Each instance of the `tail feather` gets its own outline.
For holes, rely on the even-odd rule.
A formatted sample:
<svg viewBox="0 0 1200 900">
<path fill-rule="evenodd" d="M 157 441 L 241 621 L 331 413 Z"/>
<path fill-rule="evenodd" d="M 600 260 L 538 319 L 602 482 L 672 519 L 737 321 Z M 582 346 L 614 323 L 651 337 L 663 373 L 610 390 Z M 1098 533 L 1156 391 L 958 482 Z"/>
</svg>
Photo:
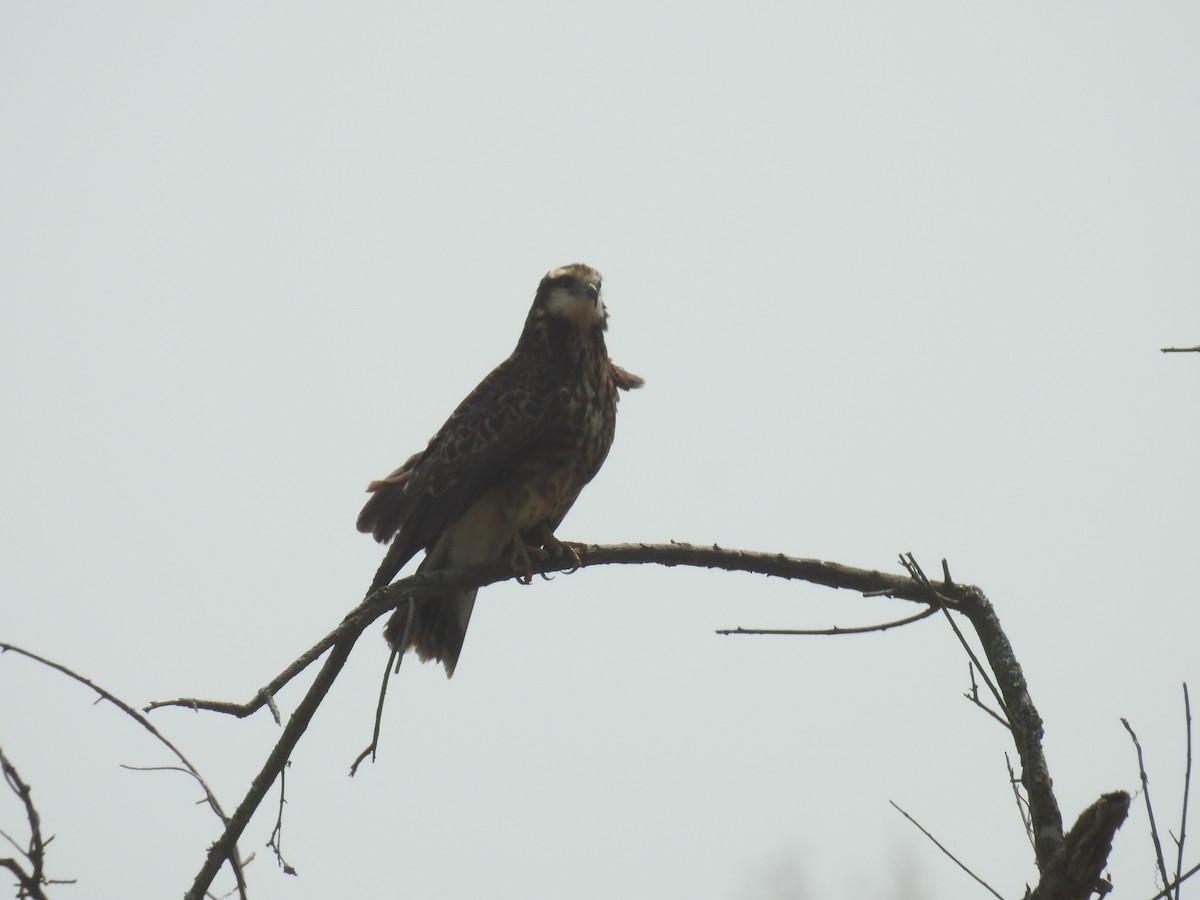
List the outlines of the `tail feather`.
<svg viewBox="0 0 1200 900">
<path fill-rule="evenodd" d="M 434 659 L 443 663 L 449 678 L 454 673 L 473 609 L 478 588 L 470 588 L 409 601 L 394 612 L 385 628 L 385 639 L 401 656 L 410 649 L 415 650 L 422 661 Z M 496 492 L 487 492 L 435 539 L 424 541 L 426 555 L 418 567 L 417 572 L 433 571 L 471 565 L 498 559 L 512 541 L 520 539 L 503 506 L 502 497 Z M 396 537 L 373 581 L 372 591 L 389 583 L 408 560 L 422 547 L 401 535 Z"/>
<path fill-rule="evenodd" d="M 415 650 L 422 662 L 432 659 L 440 662 L 444 665 L 448 678 L 453 676 L 461 651 L 477 593 L 477 587 L 442 595 L 415 600 L 410 623 L 409 604 L 399 607 L 392 615 L 384 629 L 384 635 L 390 646 L 402 656 L 409 649 Z"/>
</svg>

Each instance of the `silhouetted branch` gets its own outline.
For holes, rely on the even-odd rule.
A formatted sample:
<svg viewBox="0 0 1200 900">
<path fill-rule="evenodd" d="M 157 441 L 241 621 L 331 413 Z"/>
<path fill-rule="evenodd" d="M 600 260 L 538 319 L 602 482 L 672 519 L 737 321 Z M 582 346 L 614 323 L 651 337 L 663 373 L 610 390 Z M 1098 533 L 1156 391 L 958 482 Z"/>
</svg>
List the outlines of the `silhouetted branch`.
<svg viewBox="0 0 1200 900">
<path fill-rule="evenodd" d="M 958 598 L 958 608 L 972 623 L 1003 699 L 1003 705 L 1022 766 L 1022 782 L 1025 788 L 1034 832 L 1035 854 L 1040 872 L 1044 875 L 1053 858 L 1061 850 L 1063 839 L 1062 820 L 1042 746 L 1043 723 L 1031 697 L 1021 668 L 991 604 L 978 588 L 966 587 Z"/>
<path fill-rule="evenodd" d="M 905 618 L 873 625 L 848 627 L 836 626 L 824 629 L 764 629 L 758 628 L 750 629 L 739 626 L 734 628 L 718 629 L 715 633 L 719 635 L 762 635 L 811 636 L 837 636 L 881 632 L 917 622 L 938 612 L 938 606 L 930 606 L 921 612 Z"/>
<path fill-rule="evenodd" d="M 1042 746 L 1043 723 L 1031 697 L 1021 668 L 991 604 L 979 588 L 950 581 L 948 567 L 943 560 L 943 583 L 934 586 L 911 554 L 902 554 L 900 560 L 910 574 L 909 591 L 894 591 L 892 595 L 940 607 L 962 645 L 1007 718 L 1004 722 L 1011 732 L 1022 766 L 1021 782 L 1025 789 L 1035 855 L 1041 876 L 1040 891 L 1053 870 L 1061 882 L 1066 863 L 1074 867 L 1082 866 L 1079 845 L 1068 848 L 1064 845 L 1062 820 Z M 988 663 L 985 667 L 948 612 L 956 609 L 971 622 Z M 1042 893 L 1041 897 L 1058 899 L 1058 894 Z M 1116 807 L 1110 802 L 1104 808 L 1110 812 Z M 995 680 L 987 675 L 989 667 Z"/>
<path fill-rule="evenodd" d="M 977 687 L 974 683 L 974 670 L 978 672 L 1005 716 L 1007 715 L 1004 700 L 988 673 L 947 608 L 947 604 L 925 574 L 912 553 L 900 554 L 899 561 L 910 574 L 912 578 L 925 586 L 931 597 L 936 599 L 945 616 L 947 622 L 969 658 L 973 667 L 971 671 L 974 694 L 978 693 Z M 991 713 L 1008 728 L 1012 727 L 1002 715 Z M 948 568 L 944 559 L 942 563 L 948 579 Z M 985 711 L 992 712 L 980 702 L 979 704 Z"/>
<path fill-rule="evenodd" d="M 1028 811 L 1028 803 L 1020 794 L 1021 782 L 1014 772 L 1009 755 L 1005 752 L 1005 761 L 1010 784 L 1022 823 L 1031 847 L 1035 849 L 1032 824 Z"/>
<path fill-rule="evenodd" d="M 45 877 L 44 870 L 46 840 L 42 836 L 39 814 L 32 800 L 30 787 L 22 780 L 15 767 L 0 748 L 0 769 L 9 788 L 24 808 L 30 835 L 26 847 L 22 846 L 6 833 L 0 833 L 24 858 L 24 863 L 12 857 L 0 858 L 0 869 L 8 869 L 17 880 L 18 892 L 16 897 L 34 900 L 47 900 L 43 887 L 52 882 Z"/>
<path fill-rule="evenodd" d="M 964 693 L 965 698 L 991 717 L 1007 731 L 1011 731 L 1011 725 L 1004 717 L 986 705 L 980 698 L 978 685 L 975 678 L 976 666 L 975 661 L 970 661 L 968 666 L 971 688 L 969 692 Z"/>
<path fill-rule="evenodd" d="M 507 561 L 478 566 L 413 574 L 373 593 L 347 614 L 339 625 L 244 704 L 186 699 L 156 702 L 149 707 L 179 706 L 245 715 L 257 709 L 327 649 L 331 652 L 286 725 L 238 808 L 229 819 L 222 835 L 211 845 L 205 861 L 186 896 L 187 900 L 200 900 L 288 759 L 365 627 L 405 603 L 457 589 L 480 587 L 514 577 L 514 571 Z M 803 581 L 835 588 L 887 595 L 928 605 L 928 590 L 905 576 L 783 555 L 674 543 L 667 544 L 573 545 L 579 556 L 579 568 L 616 564 L 655 564 L 669 567 L 684 566 L 746 572 Z M 534 559 L 528 574 L 543 574 L 577 568 L 572 560 Z M 942 602 L 954 605 L 963 587 L 947 584 Z"/>
<path fill-rule="evenodd" d="M 1041 744 L 1043 728 L 1017 660 L 989 601 L 978 587 L 950 582 L 947 566 L 943 565 L 944 580 L 935 586 L 923 575 L 910 554 L 902 558 L 912 574 L 900 575 L 784 555 L 673 543 L 667 544 L 574 545 L 580 562 L 535 558 L 525 576 L 614 564 L 700 567 L 758 574 L 854 591 L 868 597 L 887 596 L 962 613 L 972 624 L 995 682 L 978 659 L 975 664 L 1007 716 L 1022 767 L 1036 855 L 1044 886 L 1050 873 L 1075 875 L 1091 861 L 1100 833 L 1091 831 L 1068 846 L 1064 841 L 1061 818 Z M 311 662 L 331 651 L 221 835 L 213 845 L 187 896 L 188 900 L 200 900 L 293 751 L 364 629 L 377 619 L 407 603 L 461 589 L 488 585 L 518 575 L 506 561 L 486 565 L 413 574 L 373 593 L 350 612 L 339 625 L 244 704 L 194 700 L 159 701 L 151 707 L 173 705 L 245 715 L 262 706 Z M 1108 840 L 1119 823 L 1114 793 L 1103 797 L 1088 810 L 1104 824 L 1113 822 Z M 378 741 L 378 711 L 374 740 L 355 763 L 374 753 Z M 1060 900 L 1059 895 L 1042 892 L 1039 898 Z M 928 608 L 910 621 L 931 613 Z"/>
<path fill-rule="evenodd" d="M 1200 346 L 1194 346 L 1196 347 L 1179 348 L 1173 347 L 1161 348 L 1161 352 L 1166 353 L 1177 353 L 1200 352 Z"/>
<path fill-rule="evenodd" d="M 1188 687 L 1185 681 L 1183 685 L 1183 693 L 1185 717 L 1186 747 L 1186 761 L 1179 834 L 1176 839 L 1177 847 L 1177 864 L 1175 872 L 1175 881 L 1176 887 L 1174 900 L 1180 900 L 1180 888 L 1186 833 L 1187 816 L 1190 793 L 1190 783 L 1192 768 L 1192 720 Z"/>
<path fill-rule="evenodd" d="M 132 718 L 170 751 L 182 763 L 182 770 L 196 781 L 204 793 L 206 803 L 224 824 L 228 825 L 229 821 L 211 789 L 198 771 L 182 752 L 168 739 L 140 712 L 91 680 L 60 664 L 11 644 L 0 642 L 0 653 L 11 652 L 39 663 L 57 671 L 85 686 Z M 246 888 L 239 854 L 235 842 L 228 845 L 226 857 L 232 868 L 236 879 L 239 895 L 245 900 Z"/>
<path fill-rule="evenodd" d="M 359 624 L 358 630 L 346 635 L 335 645 L 306 694 L 285 726 L 282 735 L 253 780 L 246 795 L 229 820 L 222 835 L 210 847 L 203 865 L 186 896 L 186 900 L 201 900 L 271 786 L 287 764 L 291 753 L 345 663 L 361 631 L 373 618 Z"/>
<path fill-rule="evenodd" d="M 580 567 L 615 564 L 656 564 L 669 567 L 682 566 L 723 569 L 804 581 L 835 588 L 844 588 L 861 593 L 927 603 L 908 577 L 815 560 L 789 557 L 784 555 L 673 543 L 667 544 L 572 545 L 580 555 Z M 514 577 L 513 568 L 506 562 L 414 574 L 374 593 L 348 615 L 346 619 L 289 665 L 244 703 L 194 698 L 153 701 L 145 711 L 172 706 L 218 712 L 244 718 L 268 704 L 279 691 L 347 634 L 359 628 L 363 616 L 370 622 L 407 601 L 455 589 L 484 586 Z M 532 561 L 529 575 L 572 571 L 576 566 L 561 560 L 544 559 Z"/>
<path fill-rule="evenodd" d="M 285 874 L 296 875 L 296 870 L 282 856 L 282 824 L 284 807 L 286 803 L 286 771 L 291 762 L 285 764 L 279 775 L 279 800 L 276 823 L 266 845 L 273 851 L 279 865 Z"/>
<path fill-rule="evenodd" d="M 371 742 L 356 758 L 352 764 L 349 773 L 352 778 L 356 774 L 359 766 L 368 756 L 375 762 L 381 729 L 381 725 L 387 686 L 393 673 L 393 663 L 398 674 L 402 657 L 393 648 L 385 667 L 377 703 Z M 413 607 L 410 603 L 409 608 L 410 613 L 403 639 L 398 646 L 408 646 L 408 633 L 412 626 L 412 613 Z"/>
<path fill-rule="evenodd" d="M 1140 778 L 1151 831 L 1151 835 L 1156 854 L 1156 858 L 1162 883 L 1165 887 L 1170 881 L 1167 872 L 1160 839 L 1157 827 L 1149 792 L 1148 777 L 1144 764 L 1142 748 L 1138 739 L 1127 719 L 1121 718 L 1121 722 L 1129 734 L 1136 749 Z"/>
<path fill-rule="evenodd" d="M 999 900 L 1005 900 L 1002 896 L 984 880 L 963 863 L 908 813 L 894 802 L 889 800 L 891 805 L 916 827 L 949 858 L 964 871 Z"/>
</svg>

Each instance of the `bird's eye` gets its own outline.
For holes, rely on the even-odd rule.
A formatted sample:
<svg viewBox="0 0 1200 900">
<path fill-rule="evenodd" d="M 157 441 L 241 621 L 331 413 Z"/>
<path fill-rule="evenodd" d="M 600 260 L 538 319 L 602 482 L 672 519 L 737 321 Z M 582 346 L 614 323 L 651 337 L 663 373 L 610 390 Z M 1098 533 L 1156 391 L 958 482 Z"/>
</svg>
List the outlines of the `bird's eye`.
<svg viewBox="0 0 1200 900">
<path fill-rule="evenodd" d="M 597 300 L 599 296 L 600 286 L 599 284 L 589 283 L 585 285 L 585 290 L 588 296 L 593 300 Z"/>
</svg>

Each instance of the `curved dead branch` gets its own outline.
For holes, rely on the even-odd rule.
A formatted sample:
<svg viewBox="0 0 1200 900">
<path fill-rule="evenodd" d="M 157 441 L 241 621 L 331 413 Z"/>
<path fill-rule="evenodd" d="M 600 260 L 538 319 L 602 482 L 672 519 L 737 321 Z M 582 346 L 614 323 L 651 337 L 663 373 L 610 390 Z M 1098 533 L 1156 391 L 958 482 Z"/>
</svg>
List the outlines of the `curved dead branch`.
<svg viewBox="0 0 1200 900">
<path fill-rule="evenodd" d="M 603 565 L 654 564 L 740 571 L 854 591 L 869 597 L 888 596 L 963 614 L 976 632 L 1007 718 L 1022 766 L 1021 779 L 1027 791 L 1037 862 L 1045 882 L 1069 872 L 1071 886 L 1084 883 L 1101 848 L 1106 827 L 1109 839 L 1124 817 L 1118 794 L 1106 795 L 1084 814 L 1099 824 L 1065 844 L 1061 817 L 1042 747 L 1043 723 L 1030 696 L 1020 665 L 989 601 L 978 587 L 953 583 L 947 573 L 939 584 L 930 583 L 911 559 L 910 574 L 902 575 L 777 554 L 671 542 L 667 544 L 578 545 L 579 566 L 548 560 L 534 561 L 530 575 Z M 409 602 L 463 588 L 480 587 L 515 576 L 507 562 L 413 575 L 375 592 L 356 607 L 331 632 L 244 703 L 190 699 L 159 701 L 149 707 L 180 706 L 244 716 L 273 703 L 274 695 L 326 651 L 331 651 L 220 837 L 213 845 L 186 898 L 200 900 L 232 850 L 249 820 L 280 773 L 363 631 L 380 617 Z M 1075 894 L 1039 893 L 1039 899 Z M 1072 836 L 1082 828 L 1078 822 Z"/>
</svg>

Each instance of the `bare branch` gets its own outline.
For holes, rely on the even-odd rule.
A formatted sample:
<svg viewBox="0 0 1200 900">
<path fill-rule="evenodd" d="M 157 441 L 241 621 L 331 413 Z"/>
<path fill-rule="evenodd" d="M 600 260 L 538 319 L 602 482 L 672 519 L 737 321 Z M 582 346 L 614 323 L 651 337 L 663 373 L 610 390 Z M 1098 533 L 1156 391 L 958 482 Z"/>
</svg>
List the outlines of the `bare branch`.
<svg viewBox="0 0 1200 900">
<path fill-rule="evenodd" d="M 1043 875 L 1064 844 L 1062 820 L 1042 746 L 1043 723 L 1031 697 L 1021 668 L 993 608 L 982 591 L 972 586 L 956 586 L 955 598 L 959 609 L 972 623 L 1003 698 L 1003 705 L 1022 766 L 1022 781 L 1025 786 L 1034 833 L 1036 860 Z M 947 588 L 943 585 L 941 592 L 946 594 Z"/>
<path fill-rule="evenodd" d="M 42 887 L 48 883 L 44 873 L 44 856 L 45 842 L 42 837 L 39 814 L 32 800 L 30 787 L 23 781 L 13 765 L 0 748 L 0 768 L 10 789 L 24 807 L 30 834 L 28 846 L 22 849 L 8 834 L 3 835 L 27 861 L 28 869 L 14 858 L 0 859 L 0 868 L 8 869 L 16 877 L 19 887 L 18 896 L 35 900 L 47 900 Z"/>
<path fill-rule="evenodd" d="M 1161 348 L 1161 353 L 1177 353 L 1200 352 L 1200 346 L 1181 348 L 1173 347 Z"/>
<path fill-rule="evenodd" d="M 365 621 L 355 620 L 357 630 L 352 629 L 335 645 L 306 694 L 284 727 L 281 737 L 254 778 L 246 795 L 229 820 L 221 837 L 211 845 L 204 862 L 184 900 L 202 900 L 224 861 L 228 859 L 247 824 L 290 757 L 292 751 L 307 728 L 314 714 L 340 672 L 362 630 L 374 619 L 366 617 Z"/>
<path fill-rule="evenodd" d="M 1190 698 L 1186 681 L 1183 685 L 1183 693 L 1185 717 L 1186 743 L 1186 761 L 1179 834 L 1176 840 L 1177 846 L 1177 863 L 1175 873 L 1175 900 L 1180 900 L 1181 890 L 1183 858 L 1190 790 L 1190 783 L 1192 768 L 1192 720 L 1190 706 Z"/>
<path fill-rule="evenodd" d="M 371 742 L 357 757 L 350 768 L 349 774 L 352 778 L 356 773 L 360 764 L 369 756 L 373 762 L 375 761 L 381 729 L 382 718 L 387 687 L 393 673 L 392 668 L 394 662 L 397 674 L 402 658 L 393 647 L 386 664 L 377 703 Z M 399 646 L 407 646 L 407 632 Z M 411 628 L 412 616 L 410 615 L 406 630 Z M 410 614 L 413 607 L 409 603 Z"/>
<path fill-rule="evenodd" d="M 957 624 L 947 610 L 947 604 L 929 580 L 911 553 L 900 554 L 899 560 L 914 580 L 923 585 L 932 597 L 938 601 L 937 605 L 944 611 L 945 618 L 1003 712 L 1006 717 L 1008 712 L 1004 707 L 1004 701 L 1000 693 Z M 947 568 L 943 559 L 943 568 Z M 1006 720 L 1005 726 L 1010 727 Z"/>
<path fill-rule="evenodd" d="M 192 709 L 218 712 L 243 718 L 266 706 L 270 711 L 277 725 L 282 724 L 281 716 L 273 696 L 322 655 L 337 639 L 332 632 L 302 654 L 266 685 L 258 690 L 250 700 L 242 703 L 185 698 L 152 702 L 143 709 L 146 713 L 162 707 L 180 706 Z"/>
<path fill-rule="evenodd" d="M 1004 900 L 1001 895 L 985 881 L 957 858 L 910 815 L 893 801 L 888 801 L 891 805 L 916 827 L 948 857 L 977 882 L 999 900 Z"/>
<path fill-rule="evenodd" d="M 989 707 L 980 699 L 978 685 L 975 679 L 976 664 L 973 661 L 969 663 L 969 675 L 971 682 L 971 690 L 963 695 L 964 697 L 990 716 L 1003 727 L 1007 730 L 1011 732 L 1011 725 L 1002 715 Z"/>
<path fill-rule="evenodd" d="M 186 899 L 201 900 L 221 866 L 278 775 L 349 656 L 362 631 L 380 617 L 404 603 L 458 589 L 483 586 L 513 577 L 515 572 L 507 560 L 479 566 L 413 574 L 369 595 L 331 632 L 256 694 L 246 705 L 188 699 L 157 702 L 151 708 L 173 705 L 245 715 L 255 710 L 326 650 L 331 651 L 228 823 L 222 835 L 212 845 Z M 580 563 L 558 559 L 534 559 L 525 576 L 610 564 L 650 564 L 715 568 L 774 576 L 860 592 L 885 591 L 898 598 L 929 604 L 928 591 L 907 577 L 816 560 L 795 558 L 784 555 L 724 549 L 718 546 L 702 547 L 675 542 L 669 544 L 575 545 Z M 950 584 L 943 602 L 955 604 L 964 587 Z"/>
<path fill-rule="evenodd" d="M 1016 777 L 1008 754 L 1006 751 L 1005 759 L 1010 783 L 1021 820 L 1030 843 L 1031 848 L 1035 848 L 1032 824 L 1028 811 L 1028 802 L 1020 794 L 1021 780 Z"/>
<path fill-rule="evenodd" d="M 286 802 L 286 771 L 290 764 L 289 760 L 279 774 L 279 802 L 276 822 L 267 845 L 273 852 L 279 865 L 285 874 L 292 875 L 297 875 L 296 870 L 283 858 L 281 846 L 282 842 L 282 824 L 284 807 Z"/>
<path fill-rule="evenodd" d="M 668 544 L 574 545 L 580 560 L 534 559 L 525 576 L 612 564 L 649 564 L 724 569 L 784 578 L 867 594 L 888 596 L 959 611 L 971 621 L 995 679 L 996 700 L 1007 714 L 1022 766 L 1039 868 L 1045 875 L 1052 865 L 1061 865 L 1069 848 L 1064 846 L 1062 822 L 1041 744 L 1043 726 L 1016 658 L 989 601 L 978 587 L 945 581 L 935 589 L 909 556 L 915 574 L 896 575 L 817 560 L 672 542 Z M 211 846 L 207 858 L 186 897 L 190 900 L 201 898 L 300 739 L 364 629 L 380 617 L 406 603 L 458 589 L 480 587 L 515 576 L 507 561 L 478 566 L 414 574 L 374 592 L 348 614 L 341 623 L 304 655 L 305 666 L 326 650 L 332 650 L 290 719 L 221 837 Z M 232 707 L 259 708 L 304 667 L 289 666 L 247 704 L 225 704 Z M 156 704 L 220 709 L 221 703 L 180 699 Z M 362 758 L 375 750 L 377 736 Z M 1077 856 L 1069 857 L 1071 865 L 1079 865 Z M 976 660 L 981 675 L 987 670 Z"/>
<path fill-rule="evenodd" d="M 1165 863 L 1160 839 L 1149 793 L 1148 776 L 1144 764 L 1142 748 L 1138 739 L 1127 719 L 1121 718 L 1121 722 L 1129 734 L 1136 749 L 1140 777 L 1151 830 L 1151 834 L 1163 886 L 1170 882 Z"/>
<path fill-rule="evenodd" d="M 91 680 L 58 663 L 11 644 L 0 642 L 0 653 L 11 652 L 32 660 L 61 673 L 85 686 L 132 718 L 170 751 L 181 763 L 184 769 L 198 784 L 204 793 L 206 803 L 224 824 L 228 825 L 228 820 L 215 795 L 199 772 L 181 751 L 168 739 L 140 712 Z M 228 860 L 234 872 L 240 896 L 245 900 L 246 888 L 236 843 L 228 847 Z"/>
<path fill-rule="evenodd" d="M 929 617 L 937 612 L 939 607 L 931 605 L 920 613 L 901 619 L 873 625 L 848 627 L 835 626 L 825 629 L 749 629 L 739 626 L 729 629 L 719 629 L 715 633 L 719 635 L 747 635 L 836 636 L 880 632 L 914 623 Z"/>
<path fill-rule="evenodd" d="M 573 544 L 580 558 L 579 566 L 554 558 L 532 560 L 528 574 L 543 574 L 609 564 L 656 564 L 669 567 L 684 566 L 739 571 L 804 581 L 829 587 L 888 596 L 928 604 L 928 597 L 907 578 L 889 573 L 860 569 L 824 561 L 790 557 L 786 555 L 708 547 L 673 542 L 669 544 L 623 544 L 613 545 Z M 486 586 L 515 576 L 507 561 L 412 575 L 372 594 L 340 624 L 288 666 L 244 703 L 193 698 L 155 701 L 146 707 L 147 711 L 170 706 L 225 713 L 244 718 L 266 705 L 282 688 L 357 626 L 349 622 L 350 616 L 369 616 L 370 622 L 411 598 L 417 599 L 455 589 Z M 954 593 L 945 602 L 954 603 Z"/>
</svg>

